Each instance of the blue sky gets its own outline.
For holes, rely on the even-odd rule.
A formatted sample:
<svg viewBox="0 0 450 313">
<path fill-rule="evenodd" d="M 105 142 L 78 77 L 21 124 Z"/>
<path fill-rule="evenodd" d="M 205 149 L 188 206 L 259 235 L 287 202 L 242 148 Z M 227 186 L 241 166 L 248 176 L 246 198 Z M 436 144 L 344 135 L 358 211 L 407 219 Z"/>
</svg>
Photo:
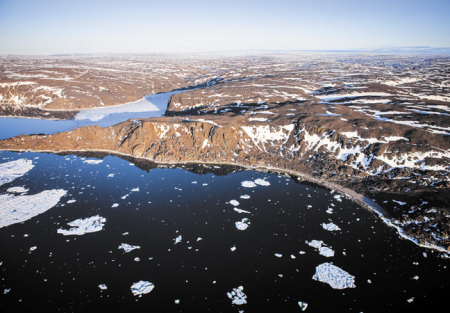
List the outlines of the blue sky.
<svg viewBox="0 0 450 313">
<path fill-rule="evenodd" d="M 450 0 L 375 0 L 343 1 L 335 0 L 295 1 L 291 0 L 257 1 L 247 0 L 209 1 L 191 0 L 179 1 L 125 0 L 121 1 L 91 0 L 0 0 L 0 54 L 98 53 L 103 52 L 132 53 L 213 51 L 257 49 L 272 50 L 332 50 L 369 49 L 381 47 L 406 47 L 417 46 L 450 47 Z"/>
</svg>

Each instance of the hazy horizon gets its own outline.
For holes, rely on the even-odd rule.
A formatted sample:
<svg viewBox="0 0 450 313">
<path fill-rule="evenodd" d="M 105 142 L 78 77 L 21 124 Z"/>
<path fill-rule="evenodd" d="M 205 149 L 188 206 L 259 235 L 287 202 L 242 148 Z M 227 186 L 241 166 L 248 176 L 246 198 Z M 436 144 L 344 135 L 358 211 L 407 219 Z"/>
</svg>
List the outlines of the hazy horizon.
<svg viewBox="0 0 450 313">
<path fill-rule="evenodd" d="M 268 1 L 228 1 L 224 3 L 214 3 L 207 1 L 144 1 L 140 0 L 120 1 L 99 1 L 0 0 L 0 54 L 37 55 L 63 54 L 114 53 L 190 53 L 236 51 L 329 51 L 437 53 L 450 53 L 450 25 L 447 14 L 450 10 L 450 1 L 441 0 L 419 1 L 329 1 L 300 1 L 282 0 L 275 3 Z"/>
</svg>

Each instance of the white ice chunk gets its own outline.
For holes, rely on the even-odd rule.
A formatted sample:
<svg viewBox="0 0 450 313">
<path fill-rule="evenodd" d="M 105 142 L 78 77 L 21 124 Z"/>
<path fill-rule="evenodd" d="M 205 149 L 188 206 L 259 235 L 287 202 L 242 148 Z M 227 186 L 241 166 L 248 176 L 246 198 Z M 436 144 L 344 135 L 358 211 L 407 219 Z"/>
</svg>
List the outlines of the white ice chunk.
<svg viewBox="0 0 450 313">
<path fill-rule="evenodd" d="M 327 224 L 323 223 L 322 226 L 325 230 L 332 231 L 336 231 L 341 230 L 337 225 L 332 222 L 331 222 Z"/>
<path fill-rule="evenodd" d="M 327 283 L 334 289 L 355 288 L 355 277 L 338 267 L 330 263 L 323 263 L 316 267 L 316 272 L 312 278 L 315 280 L 322 282 Z"/>
<path fill-rule="evenodd" d="M 247 302 L 247 297 L 243 291 L 243 286 L 239 286 L 239 287 L 233 289 L 232 291 L 227 293 L 227 295 L 231 300 L 232 298 L 232 304 L 241 305 L 246 304 Z"/>
<path fill-rule="evenodd" d="M 322 255 L 326 257 L 333 257 L 335 253 L 332 249 L 326 246 L 323 242 L 324 241 L 314 240 L 310 241 L 312 242 L 305 241 L 308 245 L 317 249 L 318 249 L 320 255 Z"/>
<path fill-rule="evenodd" d="M 131 251 L 136 249 L 140 249 L 142 247 L 138 246 L 135 246 L 124 243 L 123 243 L 117 248 L 119 249 L 123 249 L 125 253 L 127 253 Z"/>
<path fill-rule="evenodd" d="M 254 181 L 257 185 L 266 186 L 270 186 L 270 182 L 267 181 L 263 179 L 257 179 Z"/>
<path fill-rule="evenodd" d="M 229 249 L 233 252 L 236 250 L 236 246 L 234 246 Z"/>
<path fill-rule="evenodd" d="M 118 203 L 114 203 L 111 207 L 112 208 L 118 207 L 120 205 Z"/>
<path fill-rule="evenodd" d="M 248 218 L 244 218 L 240 221 L 235 222 L 236 228 L 239 230 L 245 230 L 249 227 L 250 223 L 250 222 Z"/>
<path fill-rule="evenodd" d="M 253 188 L 257 186 L 253 181 L 244 181 L 242 182 L 241 183 L 242 187 L 251 188 Z"/>
<path fill-rule="evenodd" d="M 236 200 L 232 200 L 231 199 L 230 204 L 234 206 L 238 206 L 239 204 L 240 203 Z"/>
<path fill-rule="evenodd" d="M 392 200 L 392 201 L 397 203 L 402 206 L 407 204 L 408 203 L 396 200 Z"/>
<path fill-rule="evenodd" d="M 23 159 L 12 161 L 0 164 L 0 186 L 4 184 L 8 183 L 24 175 L 34 167 L 31 160 Z"/>
<path fill-rule="evenodd" d="M 175 241 L 174 245 L 175 244 L 180 243 L 182 240 L 182 236 L 180 235 L 174 239 Z"/>
<path fill-rule="evenodd" d="M 146 281 L 140 281 L 135 283 L 131 286 L 131 290 L 133 294 L 133 295 L 137 296 L 141 296 L 141 295 L 150 293 L 154 288 L 154 284 L 150 282 Z"/>
<path fill-rule="evenodd" d="M 61 189 L 56 190 L 49 190 L 33 195 L 22 195 L 16 196 L 8 194 L 4 195 L 0 195 L 0 228 L 14 224 L 26 221 L 36 216 L 45 212 L 55 206 L 66 193 L 66 191 Z"/>
<path fill-rule="evenodd" d="M 139 187 L 135 187 L 137 188 L 134 188 L 130 191 L 133 192 L 139 192 Z"/>
<path fill-rule="evenodd" d="M 29 189 L 24 188 L 24 187 L 19 186 L 17 187 L 12 187 L 7 189 L 7 192 L 12 193 L 22 194 L 28 192 Z"/>
<path fill-rule="evenodd" d="M 237 208 L 235 207 L 233 210 L 239 213 L 244 213 L 251 214 L 251 212 Z"/>
<path fill-rule="evenodd" d="M 303 302 L 299 301 L 298 304 L 302 310 L 303 311 L 305 311 L 307 309 L 308 305 L 306 302 Z"/>
<path fill-rule="evenodd" d="M 103 160 L 94 160 L 91 159 L 83 161 L 83 163 L 91 164 L 94 165 L 99 164 L 103 162 Z"/>
<path fill-rule="evenodd" d="M 279 253 L 275 253 L 275 256 L 279 258 L 283 257 L 281 256 L 283 255 Z"/>
<path fill-rule="evenodd" d="M 108 287 L 104 284 L 101 284 L 97 286 L 102 290 L 106 290 L 107 288 Z"/>
<path fill-rule="evenodd" d="M 240 198 L 243 199 L 250 199 L 250 196 L 248 195 L 241 195 Z"/>
<path fill-rule="evenodd" d="M 78 219 L 74 221 L 67 223 L 68 225 L 74 227 L 68 230 L 58 229 L 57 232 L 66 236 L 69 235 L 83 235 L 87 233 L 97 232 L 102 230 L 105 222 L 106 222 L 106 218 L 97 215 L 91 217 L 83 219 Z"/>
</svg>

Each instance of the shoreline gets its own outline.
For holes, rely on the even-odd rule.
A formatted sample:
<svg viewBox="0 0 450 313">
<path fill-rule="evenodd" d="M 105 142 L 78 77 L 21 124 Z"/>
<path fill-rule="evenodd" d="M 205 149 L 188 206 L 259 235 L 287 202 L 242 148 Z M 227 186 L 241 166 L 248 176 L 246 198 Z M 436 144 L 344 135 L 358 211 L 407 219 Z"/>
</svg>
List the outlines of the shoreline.
<svg viewBox="0 0 450 313">
<path fill-rule="evenodd" d="M 386 226 L 395 228 L 399 237 L 410 241 L 416 245 L 423 248 L 430 249 L 434 251 L 442 252 L 446 258 L 450 258 L 450 252 L 440 246 L 429 244 L 426 245 L 418 243 L 417 239 L 406 235 L 401 227 L 392 223 L 390 219 L 385 216 L 382 211 L 366 201 L 365 202 L 366 197 L 350 189 L 335 183 L 314 178 L 307 174 L 296 171 L 272 167 L 252 166 L 244 165 L 237 163 L 195 161 L 197 160 L 181 162 L 163 162 L 143 157 L 139 157 L 129 154 L 111 150 L 94 149 L 74 150 L 62 150 L 58 151 L 50 150 L 11 149 L 4 149 L 0 148 L 0 151 L 17 152 L 22 153 L 27 152 L 60 154 L 61 153 L 103 153 L 110 156 L 121 156 L 148 161 L 158 165 L 175 165 L 196 164 L 219 165 L 226 165 L 240 167 L 247 170 L 258 171 L 262 172 L 267 171 L 282 174 L 287 174 L 316 184 L 335 191 L 351 200 L 362 207 L 377 215 L 383 222 Z"/>
</svg>

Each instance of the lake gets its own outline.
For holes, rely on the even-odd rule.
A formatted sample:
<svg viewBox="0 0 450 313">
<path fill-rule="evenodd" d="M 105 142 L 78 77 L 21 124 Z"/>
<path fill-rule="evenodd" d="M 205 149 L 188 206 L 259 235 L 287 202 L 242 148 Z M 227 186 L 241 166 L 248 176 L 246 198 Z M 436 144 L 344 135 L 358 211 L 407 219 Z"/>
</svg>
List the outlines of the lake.
<svg viewBox="0 0 450 313">
<path fill-rule="evenodd" d="M 437 258 L 438 254 L 400 238 L 394 229 L 387 226 L 376 215 L 333 191 L 295 178 L 271 173 L 249 171 L 240 168 L 203 165 L 160 166 L 144 161 L 126 160 L 113 156 L 0 152 L 0 219 L 0 269 L 1 273 L 0 308 L 2 312 L 55 311 L 68 312 L 293 312 L 391 312 L 430 312 L 446 304 L 450 281 L 447 259 Z"/>
</svg>

